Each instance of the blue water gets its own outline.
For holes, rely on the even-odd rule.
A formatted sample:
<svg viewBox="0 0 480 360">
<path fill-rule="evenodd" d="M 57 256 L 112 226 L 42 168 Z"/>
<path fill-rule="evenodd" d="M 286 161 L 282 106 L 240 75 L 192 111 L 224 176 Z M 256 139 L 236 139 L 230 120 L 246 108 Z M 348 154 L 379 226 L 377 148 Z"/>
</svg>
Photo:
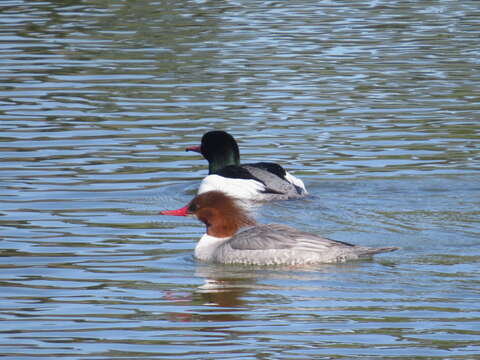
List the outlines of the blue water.
<svg viewBox="0 0 480 360">
<path fill-rule="evenodd" d="M 248 1 L 221 2 L 205 1 L 28 1 L 6 0 L 0 4 L 0 242 L 0 355 L 7 358 L 118 359 L 473 359 L 480 358 L 480 160 L 478 15 L 478 1 L 363 2 L 301 1 L 294 2 Z M 370 246 L 401 246 L 401 250 L 366 261 L 292 269 L 212 265 L 195 262 L 191 253 L 204 228 L 197 220 L 158 216 L 160 210 L 180 207 L 190 201 L 207 169 L 205 161 L 184 147 L 198 145 L 203 133 L 212 129 L 225 129 L 237 137 L 243 161 L 277 161 L 303 180 L 312 195 L 306 199 L 271 203 L 255 210 L 258 221 L 283 223 L 339 240 Z"/>
</svg>

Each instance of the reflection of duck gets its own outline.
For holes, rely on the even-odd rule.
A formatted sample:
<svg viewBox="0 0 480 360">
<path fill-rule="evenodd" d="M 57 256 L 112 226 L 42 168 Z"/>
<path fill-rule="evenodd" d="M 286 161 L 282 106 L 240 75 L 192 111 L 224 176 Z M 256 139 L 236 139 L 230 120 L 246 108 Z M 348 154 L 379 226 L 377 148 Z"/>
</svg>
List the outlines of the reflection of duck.
<svg viewBox="0 0 480 360">
<path fill-rule="evenodd" d="M 161 214 L 183 216 L 191 214 L 195 216 L 206 225 L 207 229 L 195 248 L 195 257 L 202 261 L 218 263 L 234 264 L 271 265 L 302 265 L 320 263 L 342 262 L 367 257 L 379 253 L 397 250 L 397 247 L 370 248 L 324 238 L 317 235 L 301 231 L 286 225 L 276 224 L 256 224 L 255 220 L 248 216 L 243 208 L 237 204 L 233 198 L 219 191 L 210 191 L 197 196 L 187 205 L 181 209 L 169 211 L 162 211 Z"/>
<path fill-rule="evenodd" d="M 200 146 L 188 147 L 186 151 L 195 151 L 201 153 L 209 163 L 209 175 L 203 179 L 198 190 L 198 194 L 213 190 L 219 190 L 237 198 L 260 201 L 281 200 L 304 197 L 308 194 L 303 182 L 289 173 L 277 163 L 263 162 L 240 165 L 240 157 L 238 145 L 231 135 L 223 131 L 210 131 L 203 135 Z"/>
<path fill-rule="evenodd" d="M 245 305 L 243 297 L 247 292 L 250 287 L 252 281 L 235 277 L 220 277 L 212 277 L 205 279 L 205 284 L 198 288 L 197 293 L 206 303 L 214 304 L 220 307 L 240 307 Z"/>
</svg>

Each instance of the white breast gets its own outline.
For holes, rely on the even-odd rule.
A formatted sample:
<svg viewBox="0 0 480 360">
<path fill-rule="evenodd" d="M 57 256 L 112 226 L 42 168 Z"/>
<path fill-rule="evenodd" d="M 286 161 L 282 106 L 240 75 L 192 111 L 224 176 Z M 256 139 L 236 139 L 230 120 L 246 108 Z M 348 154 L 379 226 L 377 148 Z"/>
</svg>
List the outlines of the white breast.
<svg viewBox="0 0 480 360">
<path fill-rule="evenodd" d="M 221 245 L 230 239 L 230 237 L 220 238 L 214 237 L 207 234 L 204 234 L 200 239 L 196 246 L 195 251 L 195 257 L 200 260 L 205 261 L 212 261 L 214 257 L 216 252 Z"/>
</svg>

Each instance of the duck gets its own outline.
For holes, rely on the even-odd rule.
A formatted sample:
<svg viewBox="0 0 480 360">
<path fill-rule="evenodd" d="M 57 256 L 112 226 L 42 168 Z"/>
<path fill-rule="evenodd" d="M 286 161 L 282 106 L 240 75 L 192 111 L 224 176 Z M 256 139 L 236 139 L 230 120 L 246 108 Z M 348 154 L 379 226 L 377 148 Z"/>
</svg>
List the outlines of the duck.
<svg viewBox="0 0 480 360">
<path fill-rule="evenodd" d="M 370 257 L 375 254 L 389 252 L 399 249 L 398 247 L 366 247 L 329 239 L 282 224 L 258 224 L 242 206 L 238 204 L 238 200 L 220 191 L 209 191 L 198 195 L 185 206 L 176 210 L 160 211 L 162 215 L 184 216 L 193 215 L 206 226 L 206 231 L 197 244 L 194 253 L 195 258 L 203 262 L 211 263 L 268 266 L 299 266 L 326 263 L 338 263 Z"/>
<path fill-rule="evenodd" d="M 271 162 L 261 162 L 241 165 L 239 147 L 234 137 L 225 131 L 216 130 L 205 133 L 202 137 L 200 146 L 187 147 L 185 151 L 192 151 L 200 153 L 209 163 L 209 173 L 200 183 L 197 194 L 217 190 L 222 191 L 234 197 L 245 200 L 262 201 L 285 200 L 302 198 L 309 195 L 302 180 L 292 175 L 279 164 Z"/>
</svg>

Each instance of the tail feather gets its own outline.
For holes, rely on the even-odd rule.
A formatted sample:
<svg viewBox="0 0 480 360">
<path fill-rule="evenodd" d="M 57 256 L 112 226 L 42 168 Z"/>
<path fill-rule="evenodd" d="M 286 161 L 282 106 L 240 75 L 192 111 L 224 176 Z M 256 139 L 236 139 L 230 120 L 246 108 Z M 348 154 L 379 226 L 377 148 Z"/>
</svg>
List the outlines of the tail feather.
<svg viewBox="0 0 480 360">
<path fill-rule="evenodd" d="M 401 249 L 398 247 L 388 247 L 374 248 L 370 248 L 366 247 L 361 249 L 362 250 L 359 254 L 359 256 L 369 256 L 380 253 L 390 252 L 395 251 Z"/>
</svg>

